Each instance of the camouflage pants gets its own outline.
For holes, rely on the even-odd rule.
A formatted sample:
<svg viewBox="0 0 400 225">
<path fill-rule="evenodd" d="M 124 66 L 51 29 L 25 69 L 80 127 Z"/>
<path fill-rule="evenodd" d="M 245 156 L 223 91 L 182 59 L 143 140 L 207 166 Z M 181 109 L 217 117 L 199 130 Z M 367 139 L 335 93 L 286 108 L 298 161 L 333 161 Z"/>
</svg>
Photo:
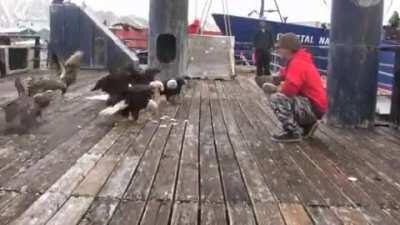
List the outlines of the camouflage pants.
<svg viewBox="0 0 400 225">
<path fill-rule="evenodd" d="M 270 99 L 270 103 L 271 107 L 278 119 L 281 123 L 284 131 L 293 132 L 301 135 L 303 131 L 302 127 L 315 123 L 318 119 L 313 110 L 313 108 L 310 102 L 307 98 L 299 96 L 292 97 L 288 97 L 281 93 L 277 93 L 272 95 Z"/>
</svg>

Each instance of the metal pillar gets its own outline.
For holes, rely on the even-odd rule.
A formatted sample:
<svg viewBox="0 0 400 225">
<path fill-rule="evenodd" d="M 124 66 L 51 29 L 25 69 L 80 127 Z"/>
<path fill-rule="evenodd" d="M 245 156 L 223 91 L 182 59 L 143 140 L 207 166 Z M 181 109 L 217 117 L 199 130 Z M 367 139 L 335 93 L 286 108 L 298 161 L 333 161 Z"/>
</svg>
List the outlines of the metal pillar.
<svg viewBox="0 0 400 225">
<path fill-rule="evenodd" d="M 188 8 L 188 0 L 150 0 L 150 6 L 149 37 L 148 41 L 149 47 L 149 63 L 151 67 L 156 67 L 161 69 L 160 78 L 162 79 L 166 79 L 183 76 L 187 76 L 187 44 Z"/>
<path fill-rule="evenodd" d="M 328 74 L 328 89 L 329 103 L 328 122 L 333 125 L 337 126 L 356 127 L 367 128 L 373 126 L 376 106 L 377 83 L 378 63 L 378 46 L 381 39 L 381 31 L 383 16 L 383 0 L 336 0 L 332 2 L 332 9 L 330 43 L 330 50 Z"/>
<path fill-rule="evenodd" d="M 398 126 L 400 126 L 400 49 L 396 49 L 395 64 L 394 82 L 393 85 L 391 107 L 391 119 L 394 124 Z"/>
<path fill-rule="evenodd" d="M 40 60 L 41 62 L 40 54 L 41 50 L 40 37 L 36 37 L 35 39 L 34 54 L 34 63 L 33 68 L 36 69 L 40 68 Z"/>
</svg>

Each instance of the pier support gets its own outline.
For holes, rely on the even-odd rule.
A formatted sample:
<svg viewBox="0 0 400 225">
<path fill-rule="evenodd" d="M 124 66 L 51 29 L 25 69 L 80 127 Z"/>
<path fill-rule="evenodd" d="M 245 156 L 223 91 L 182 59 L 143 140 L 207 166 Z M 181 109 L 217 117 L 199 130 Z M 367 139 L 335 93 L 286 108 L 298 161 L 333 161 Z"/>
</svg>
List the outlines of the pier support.
<svg viewBox="0 0 400 225">
<path fill-rule="evenodd" d="M 328 76 L 328 87 L 329 103 L 328 122 L 334 126 L 360 127 L 367 128 L 373 126 L 376 106 L 378 62 L 378 46 L 381 39 L 381 31 L 383 16 L 383 0 L 336 0 L 332 2 L 332 9 L 330 43 L 330 50 Z"/>
<path fill-rule="evenodd" d="M 150 0 L 149 42 L 149 63 L 151 67 L 156 67 L 161 69 L 160 78 L 165 79 L 187 75 L 187 49 L 188 41 L 187 37 L 188 15 L 188 0 Z"/>
</svg>

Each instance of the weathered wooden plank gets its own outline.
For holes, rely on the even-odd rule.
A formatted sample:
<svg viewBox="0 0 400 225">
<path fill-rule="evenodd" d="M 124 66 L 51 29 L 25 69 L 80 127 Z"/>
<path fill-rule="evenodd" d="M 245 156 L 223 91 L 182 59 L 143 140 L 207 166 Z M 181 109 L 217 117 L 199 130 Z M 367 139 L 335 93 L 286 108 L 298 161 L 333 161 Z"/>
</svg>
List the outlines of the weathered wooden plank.
<svg viewBox="0 0 400 225">
<path fill-rule="evenodd" d="M 120 157 L 112 156 L 104 156 L 89 173 L 85 179 L 80 183 L 78 187 L 74 190 L 73 195 L 82 196 L 88 196 L 95 197 L 105 183 L 107 179 L 119 161 Z"/>
<path fill-rule="evenodd" d="M 364 140 L 362 144 L 355 140 L 367 139 L 356 135 L 349 134 L 345 131 L 340 131 L 341 133 L 345 133 L 346 135 L 342 137 L 334 128 L 329 128 L 321 127 L 322 131 L 331 139 L 326 141 L 334 139 L 335 147 L 335 152 L 327 153 L 339 160 L 338 163 L 344 170 L 354 174 L 353 176 L 361 177 L 359 180 L 363 185 L 364 190 L 374 199 L 380 204 L 389 206 L 391 205 L 400 207 L 395 200 L 400 198 L 400 191 L 398 187 L 400 184 L 397 182 L 400 177 L 396 171 L 386 167 L 385 162 L 375 155 L 371 155 L 368 149 L 373 145 L 373 151 L 382 151 L 372 143 Z M 357 165 L 357 171 L 352 171 L 353 167 L 349 168 L 347 161 L 351 161 L 353 165 Z M 347 152 L 352 149 L 357 149 L 357 156 L 353 151 Z M 385 195 L 381 196 L 383 191 Z M 345 151 L 347 155 L 343 155 Z M 393 154 L 392 157 L 396 157 Z"/>
<path fill-rule="evenodd" d="M 19 174 L 23 173 L 28 168 L 36 163 L 40 159 L 53 150 L 59 145 L 68 139 L 82 127 L 86 126 L 88 121 L 93 120 L 96 116 L 96 112 L 101 105 L 94 102 L 86 101 L 82 98 L 70 98 L 66 96 L 62 97 L 60 96 L 53 101 L 49 108 L 44 111 L 43 118 L 46 120 L 38 129 L 30 131 L 32 135 L 16 136 L 10 136 L 9 140 L 13 140 L 14 144 L 18 149 L 18 153 L 22 153 L 7 161 L 7 165 L 1 165 L 0 179 L 0 183 L 4 185 L 13 176 L 15 177 Z M 75 90 L 83 95 L 91 90 L 84 91 L 81 87 L 77 89 L 76 87 L 81 85 L 83 79 L 80 79 L 77 85 L 73 85 L 69 91 L 73 91 Z M 95 76 L 89 76 L 89 79 L 82 86 L 86 86 L 96 78 Z M 30 139 L 30 142 L 24 142 L 26 138 Z M 87 73 L 83 75 L 87 78 Z M 59 127 L 63 127 L 63 129 L 59 129 Z"/>
<path fill-rule="evenodd" d="M 172 216 L 171 225 L 195 225 L 199 224 L 198 217 L 198 203 L 178 203 L 174 205 L 173 215 Z"/>
<path fill-rule="evenodd" d="M 76 225 L 89 208 L 94 199 L 95 198 L 89 197 L 71 197 L 60 210 L 55 215 L 50 221 L 45 224 L 47 225 Z"/>
<path fill-rule="evenodd" d="M 351 205 L 367 205 L 371 204 L 371 200 L 365 192 L 356 184 L 348 181 L 349 175 L 345 173 L 338 167 L 331 160 L 321 153 L 315 148 L 317 148 L 315 144 L 320 141 L 312 140 L 306 144 L 304 143 L 301 144 L 301 149 L 303 153 L 319 167 L 326 176 L 330 178 L 330 181 L 336 185 L 351 201 Z M 316 144 L 324 148 L 329 147 L 325 145 L 323 146 Z"/>
<path fill-rule="evenodd" d="M 244 224 L 249 225 L 255 225 L 257 224 L 252 210 L 250 206 L 246 203 L 244 202 L 240 203 L 240 202 L 235 203 L 231 202 L 228 202 L 228 211 L 230 224 L 235 225 L 240 225 Z"/>
<path fill-rule="evenodd" d="M 79 160 L 77 160 L 76 164 L 72 167 L 55 183 L 52 186 L 48 191 L 52 193 L 61 193 L 65 195 L 65 196 L 69 196 L 78 185 L 87 175 L 102 157 L 109 149 L 115 141 L 121 136 L 124 129 L 117 126 L 110 131 L 107 135 L 94 146 L 92 148 L 88 153 L 83 155 Z"/>
<path fill-rule="evenodd" d="M 387 214 L 392 216 L 396 221 L 400 221 L 400 209 L 384 209 L 385 213 L 387 213 Z"/>
<path fill-rule="evenodd" d="M 151 124 L 146 124 L 146 125 L 142 132 L 137 137 L 134 145 L 128 151 L 127 155 L 130 157 L 143 158 L 141 162 L 146 161 L 145 154 L 151 151 L 153 152 L 163 150 L 164 144 L 156 144 L 161 146 L 155 146 L 154 141 L 160 142 L 160 138 L 161 139 L 165 138 L 165 135 L 159 134 L 160 130 L 156 133 L 155 133 L 158 126 L 155 126 Z M 137 224 L 140 222 L 146 203 L 145 201 L 123 201 L 117 209 L 116 212 L 111 221 L 110 224 L 117 225 L 125 225 Z M 177 107 L 169 107 L 166 111 L 166 116 L 170 117 L 177 113 Z M 161 124 L 159 129 L 164 130 L 169 132 L 169 126 L 165 127 L 165 121 Z M 147 192 L 143 196 L 147 201 L 148 193 L 150 187 L 147 187 L 142 191 Z M 133 174 L 129 172 L 129 183 Z M 126 196 L 130 193 L 131 189 L 127 189 Z M 142 222 L 150 219 L 145 216 Z M 151 207 L 154 205 L 150 202 L 147 207 Z M 130 167 L 125 167 L 124 171 L 129 168 Z M 115 191 L 110 191 L 110 193 L 115 193 Z M 147 147 L 150 148 L 145 151 Z M 133 185 L 129 188 L 135 187 Z M 135 182 L 133 179 L 132 184 Z M 148 184 L 151 185 L 152 181 Z M 126 183 L 126 180 L 122 181 Z M 133 170 L 131 167 L 131 171 Z"/>
<path fill-rule="evenodd" d="M 67 200 L 67 198 L 65 195 L 58 193 L 54 193 L 46 192 L 36 201 L 19 217 L 10 224 L 13 225 L 44 225 L 59 209 Z"/>
<path fill-rule="evenodd" d="M 102 156 L 96 155 L 85 154 L 78 160 L 76 164 L 72 167 L 56 182 L 49 188 L 47 192 L 52 193 L 57 193 L 62 194 L 66 197 L 72 194 L 73 190 L 84 180 L 86 176 L 92 169 L 96 164 L 101 157 Z"/>
<path fill-rule="evenodd" d="M 176 115 L 176 121 L 172 120 L 174 126 L 171 131 L 170 136 L 166 144 L 165 150 L 162 156 L 159 166 L 158 172 L 156 176 L 150 198 L 152 200 L 173 200 L 176 187 L 177 179 L 182 153 L 182 149 L 184 134 L 192 100 L 193 98 L 193 90 L 186 90 L 185 88 L 183 95 L 183 102 L 180 107 Z"/>
<path fill-rule="evenodd" d="M 355 132 L 344 131 L 346 134 L 350 132 L 350 135 L 346 135 L 345 137 L 352 140 L 357 139 L 358 141 L 353 144 L 358 144 L 362 146 L 367 150 L 368 155 L 374 155 L 382 160 L 389 160 L 394 157 L 399 158 L 400 154 L 398 150 L 397 150 L 400 145 L 400 141 L 399 141 L 394 137 L 390 134 L 382 134 L 379 132 L 379 128 L 373 130 L 362 130 Z"/>
<path fill-rule="evenodd" d="M 201 225 L 227 225 L 228 221 L 224 204 L 203 203 L 201 205 L 201 218 L 200 216 Z"/>
<path fill-rule="evenodd" d="M 0 163 L 0 169 L 2 168 L 12 161 L 13 161 L 19 157 L 19 154 L 20 152 L 16 147 L 13 141 L 11 140 L 7 140 L 9 141 L 4 141 L 4 143 L 0 143 L 0 156 L 1 154 Z M 5 137 L 4 139 L 6 139 Z"/>
<path fill-rule="evenodd" d="M 336 225 L 343 225 L 343 223 L 338 217 L 332 209 L 325 207 L 306 207 L 306 210 L 316 225 L 317 224 Z"/>
<path fill-rule="evenodd" d="M 145 204 L 145 202 L 141 201 L 122 201 L 118 207 L 117 208 L 109 224 L 110 225 L 136 225 L 138 224 L 142 214 L 142 210 Z"/>
<path fill-rule="evenodd" d="M 320 163 L 322 162 L 326 162 L 326 160 L 314 160 L 315 163 L 322 167 L 325 167 L 324 172 L 327 171 L 332 172 L 334 176 L 330 176 L 335 182 L 341 190 L 357 204 L 361 202 L 366 205 L 375 204 L 371 200 L 369 196 L 365 195 L 364 191 L 357 187 L 354 189 L 354 185 L 348 182 L 347 178 L 352 175 L 349 173 L 341 175 L 338 171 L 343 167 L 334 165 L 330 170 L 330 162 L 326 163 Z M 379 210 L 372 210 L 372 212 L 370 207 L 369 209 L 370 213 L 374 214 L 376 217 L 381 218 L 381 221 L 386 220 L 390 220 L 390 218 L 385 218 Z M 327 145 L 324 147 L 320 146 L 316 148 L 318 151 L 324 149 L 329 149 L 335 146 L 331 145 Z M 307 155 L 311 158 L 315 157 L 316 152 L 312 152 Z M 307 147 L 306 150 L 310 150 Z M 328 158 L 332 158 L 329 155 Z M 344 187 L 350 187 L 348 188 L 342 188 Z M 346 152 L 342 154 L 347 154 Z"/>
<path fill-rule="evenodd" d="M 163 153 L 159 168 L 154 184 L 151 194 L 150 199 L 155 200 L 173 200 L 173 195 L 175 190 L 177 177 L 178 173 L 178 169 L 180 164 L 180 160 L 182 152 L 182 146 L 186 123 L 182 121 L 179 121 L 176 126 L 173 127 L 172 131 L 165 148 L 165 152 Z"/>
<path fill-rule="evenodd" d="M 307 178 L 311 180 L 312 184 L 318 189 L 323 199 L 327 205 L 339 205 L 343 206 L 352 204 L 346 195 L 342 192 L 341 188 L 337 186 L 332 182 L 332 178 L 325 175 L 324 171 L 319 167 L 308 157 L 303 153 L 302 145 L 298 145 L 297 148 L 289 152 L 289 153 L 293 160 L 301 169 Z"/>
<path fill-rule="evenodd" d="M 145 152 L 143 157 L 137 169 L 136 175 L 133 178 L 132 183 L 128 189 L 125 195 L 126 199 L 139 200 L 146 201 L 150 192 L 150 189 L 154 181 L 155 177 L 161 158 L 163 152 L 165 148 L 165 144 L 168 139 L 170 131 L 173 126 L 164 125 L 160 125 L 159 129 L 155 135 L 149 146 L 149 149 Z"/>
<path fill-rule="evenodd" d="M 378 181 L 382 188 L 395 199 L 400 198 L 399 193 L 400 181 L 400 175 L 398 171 L 400 167 L 400 154 L 398 150 L 400 145 L 389 140 L 376 132 L 370 131 L 365 131 L 361 130 L 356 132 L 346 131 L 340 131 L 341 136 L 343 132 L 344 137 L 341 144 L 343 144 L 351 148 L 358 148 L 357 156 L 363 158 L 368 167 L 375 171 L 379 175 L 373 178 Z M 335 136 L 339 131 L 331 128 Z"/>
<path fill-rule="evenodd" d="M 340 208 L 333 208 L 334 211 L 343 222 L 344 225 L 366 225 L 370 224 L 368 222 L 361 212 L 357 209 L 348 208 L 342 207 L 338 207 Z"/>
<path fill-rule="evenodd" d="M 214 100 L 218 99 L 218 94 L 217 89 L 215 83 L 217 82 L 213 81 L 209 81 L 207 83 L 208 85 L 208 89 L 210 100 Z"/>
<path fill-rule="evenodd" d="M 302 149 L 307 155 L 310 158 L 323 170 L 325 174 L 331 178 L 331 181 L 335 183 L 351 200 L 353 206 L 367 206 L 370 215 L 375 215 L 375 218 L 381 218 L 386 217 L 376 205 L 376 203 L 362 188 L 358 182 L 350 182 L 348 179 L 351 174 L 347 174 L 342 171 L 341 167 L 336 166 L 334 162 L 330 159 L 321 153 L 318 149 L 323 148 L 321 149 L 329 148 L 329 146 L 321 145 L 321 141 L 315 138 L 312 142 L 313 148 L 303 147 Z M 390 220 L 390 217 L 385 218 Z"/>
<path fill-rule="evenodd" d="M 172 207 L 172 201 L 161 201 L 153 200 L 148 202 L 145 213 L 144 212 L 143 218 L 140 224 L 143 225 L 168 225 L 169 223 L 170 216 Z"/>
<path fill-rule="evenodd" d="M 35 181 L 39 181 L 40 179 L 34 175 L 27 175 L 27 171 L 31 173 L 38 170 L 31 169 L 27 169 L 30 168 L 41 160 L 43 162 L 45 156 L 54 151 L 67 152 L 67 149 L 76 144 L 82 137 L 82 133 L 93 127 L 96 121 L 93 121 L 100 106 L 96 105 L 85 110 L 81 109 L 73 115 L 69 114 L 64 115 L 58 120 L 48 123 L 47 123 L 39 128 L 48 130 L 44 132 L 34 133 L 31 135 L 25 135 L 21 138 L 17 136 L 14 141 L 17 145 L 17 147 L 23 154 L 0 169 L 0 183 L 5 186 L 8 180 L 11 184 L 7 184 L 7 188 L 12 189 L 18 189 L 22 187 L 18 185 L 19 179 L 23 180 L 35 177 Z M 98 126 L 97 131 L 99 132 L 91 132 L 89 136 L 101 137 L 109 128 L 106 122 L 104 125 Z M 56 177 L 61 174 L 54 173 L 52 175 Z M 45 182 L 38 182 L 38 184 L 48 184 Z M 79 151 L 74 151 L 75 154 L 82 153 Z M 91 144 L 88 139 L 85 144 Z M 62 174 L 62 170 L 59 168 L 60 173 Z M 37 191 L 37 188 L 31 192 Z M 59 129 L 59 127 L 63 127 L 63 129 Z M 29 185 L 35 187 L 37 185 Z M 71 156 L 75 156 L 73 153 Z"/>
<path fill-rule="evenodd" d="M 16 192 L 4 191 L 0 191 L 0 212 L 4 206 L 5 207 L 10 201 L 11 201 L 20 194 Z"/>
<path fill-rule="evenodd" d="M 111 147 L 120 137 L 125 132 L 127 128 L 127 124 L 125 123 L 118 123 L 120 124 L 115 124 L 114 128 L 113 128 L 98 142 L 88 151 L 88 154 L 97 155 L 104 155 Z"/>
<path fill-rule="evenodd" d="M 68 170 L 59 180 L 52 185 L 46 193 L 45 193 L 35 202 L 18 218 L 14 224 L 28 224 L 29 220 L 33 224 L 43 224 L 61 207 L 77 186 L 81 182 L 100 159 L 102 155 L 100 154 L 92 155 L 94 154 L 85 154 L 78 160 L 75 165 Z M 97 149 L 96 152 L 105 152 L 110 146 L 105 141 L 99 141 L 105 145 L 98 144 L 93 147 Z M 113 135 L 115 139 L 110 139 L 106 135 L 105 139 L 114 140 L 118 138 L 118 135 Z M 110 132 L 120 132 L 119 128 L 115 128 Z"/>
<path fill-rule="evenodd" d="M 254 145 L 259 145 L 258 140 L 254 143 L 247 143 L 244 141 L 245 137 L 240 129 L 252 129 L 247 126 L 242 127 L 238 124 L 246 123 L 246 119 L 243 114 L 240 114 L 241 109 L 232 101 L 223 101 L 221 107 L 223 115 L 223 119 L 225 122 L 226 129 L 229 135 L 230 141 L 233 146 L 235 155 L 237 159 L 249 192 L 249 194 L 253 203 L 258 202 L 270 202 L 274 201 L 274 197 L 270 191 L 267 184 L 264 182 L 264 178 L 260 171 L 258 166 L 252 155 L 253 151 L 249 150 L 249 146 L 251 147 Z"/>
<path fill-rule="evenodd" d="M 400 145 L 400 140 L 399 142 L 400 137 L 400 133 L 398 129 L 396 129 L 389 127 L 375 127 L 375 129 L 374 131 L 382 135 L 387 139 L 392 142 Z"/>
<path fill-rule="evenodd" d="M 211 113 L 208 89 L 207 85 L 203 82 L 201 96 L 201 110 L 200 114 L 201 116 L 200 120 L 199 147 L 200 175 L 200 197 L 202 202 L 223 203 L 224 199 L 222 188 L 221 180 L 221 176 L 219 171 L 219 167 L 216 154 L 216 150 L 214 144 L 213 130 L 212 125 Z"/>
<path fill-rule="evenodd" d="M 111 219 L 119 203 L 119 200 L 113 199 L 107 199 L 102 198 L 98 199 L 95 199 L 91 206 L 83 218 L 79 223 L 79 225 L 107 225 Z"/>
<path fill-rule="evenodd" d="M 136 144 L 136 137 L 140 132 L 142 128 L 142 126 L 130 126 L 126 132 L 116 141 L 106 154 L 106 155 L 113 156 L 125 156 L 127 151 L 131 148 L 132 145 Z"/>
<path fill-rule="evenodd" d="M 298 204 L 280 204 L 279 206 L 282 214 L 287 225 L 313 225 L 313 223 L 311 219 L 306 212 L 302 205 Z"/>
<path fill-rule="evenodd" d="M 339 155 L 342 157 L 339 162 L 343 163 L 347 161 L 352 163 L 344 163 L 347 165 L 351 165 L 351 169 L 345 170 L 347 177 L 352 176 L 356 176 L 353 174 L 363 173 L 360 177 L 364 178 L 366 175 L 370 176 L 375 173 L 373 170 L 377 168 L 368 168 L 368 166 L 384 168 L 384 164 L 377 162 L 374 158 L 369 156 L 369 161 L 374 161 L 373 166 L 364 160 L 360 160 L 360 156 L 352 156 L 354 151 L 340 151 Z M 390 193 L 388 196 L 386 193 L 385 197 L 387 203 L 394 202 L 387 198 L 391 195 L 397 196 L 398 192 L 392 189 L 388 189 L 383 187 L 379 188 L 374 187 L 373 184 L 364 183 L 363 187 L 369 195 L 375 196 L 379 196 L 379 194 L 382 194 L 381 190 L 384 190 L 384 192 L 389 191 Z M 334 144 L 327 144 L 325 148 L 320 146 L 315 149 L 322 150 L 329 150 L 337 145 Z M 337 158 L 338 150 L 332 149 L 333 153 L 326 156 L 332 159 Z M 370 202 L 370 200 L 366 202 L 365 200 L 370 198 L 366 198 L 358 197 L 356 202 L 365 202 L 362 204 L 368 205 Z M 349 135 L 343 136 L 342 132 L 337 135 L 338 140 L 342 141 L 349 137 Z M 354 163 L 358 164 L 358 170 L 356 173 L 354 170 Z M 361 156 L 368 156 L 362 148 Z M 380 202 L 384 199 L 376 197 L 375 200 Z M 342 169 L 346 169 L 346 166 L 338 165 L 338 167 Z M 374 178 L 372 176 L 367 182 L 373 182 Z M 353 145 L 356 149 L 360 148 L 354 145 L 354 141 L 349 145 Z M 348 195 L 354 199 L 354 196 L 358 196 L 356 192 L 354 195 Z M 325 139 L 330 142 L 331 138 L 329 137 Z M 318 139 L 322 138 L 321 137 L 318 132 Z M 354 138 L 352 140 L 357 140 L 361 138 Z M 329 129 L 325 129 L 329 132 L 332 133 Z M 348 190 L 344 189 L 344 193 Z M 341 135 L 344 138 L 340 138 Z M 325 128 L 322 126 L 323 130 Z M 382 183 L 381 181 L 377 183 Z"/>
<path fill-rule="evenodd" d="M 146 123 L 146 124 L 142 130 L 142 131 L 137 134 L 136 138 L 131 139 L 132 143 L 128 150 L 126 154 L 126 156 L 133 157 L 137 157 L 142 158 L 143 155 L 150 142 L 157 130 L 159 126 L 159 124 L 151 123 Z"/>
<path fill-rule="evenodd" d="M 319 191 L 314 185 L 310 179 L 304 174 L 304 172 L 294 160 L 290 154 L 292 151 L 296 151 L 296 145 L 286 145 L 273 143 L 271 139 L 271 135 L 274 124 L 267 120 L 268 117 L 258 109 L 254 107 L 250 108 L 245 107 L 241 108 L 247 111 L 249 119 L 255 128 L 259 139 L 266 146 L 270 153 L 270 156 L 277 166 L 281 168 L 281 171 L 288 171 L 284 175 L 292 190 L 301 200 L 307 204 L 323 205 L 327 204 Z"/>
<path fill-rule="evenodd" d="M 75 195 L 94 196 L 104 187 L 107 195 L 107 190 L 112 197 L 117 197 L 121 198 L 127 187 L 130 181 L 131 176 L 135 170 L 139 159 L 138 157 L 134 158 L 130 157 L 124 158 L 131 146 L 136 143 L 135 140 L 137 133 L 142 129 L 137 126 L 129 129 L 122 135 L 120 137 L 105 154 L 106 154 L 75 191 Z M 133 159 L 133 161 L 128 163 L 128 166 L 134 166 L 133 169 L 129 168 L 122 171 L 118 170 L 111 174 L 122 159 Z M 111 175 L 116 175 L 109 180 L 107 179 Z M 152 136 L 152 132 L 150 132 L 150 136 Z M 109 183 L 105 184 L 106 180 Z"/>
<path fill-rule="evenodd" d="M 178 178 L 177 188 L 176 195 L 176 199 L 180 201 L 184 201 L 199 200 L 199 190 L 198 151 L 198 134 L 199 128 L 200 106 L 200 92 L 198 86 L 196 85 L 193 92 L 193 100 L 190 108 L 189 115 L 189 119 L 187 123 L 183 145 L 182 152 L 180 167 Z"/>
<path fill-rule="evenodd" d="M 89 150 L 110 128 L 111 124 L 101 127 L 97 126 L 96 123 L 92 123 L 92 124 L 79 131 L 79 133 L 60 146 L 58 147 L 28 170 L 10 181 L 5 187 L 11 190 L 19 190 L 23 188 L 31 192 L 43 192 L 47 189 L 70 167 L 74 164 L 76 160 Z"/>
<path fill-rule="evenodd" d="M 183 104 L 179 109 L 176 115 L 177 121 L 174 123 L 167 142 L 159 164 L 158 172 L 155 178 L 149 201 L 144 212 L 141 224 L 169 224 L 172 213 L 173 203 L 175 201 L 177 181 L 180 165 L 180 161 L 182 156 L 183 140 L 185 133 L 187 121 L 193 97 L 192 96 L 192 91 L 185 91 L 185 96 Z"/>
<path fill-rule="evenodd" d="M 213 120 L 214 137 L 216 146 L 219 163 L 221 168 L 221 172 L 224 190 L 226 201 L 231 201 L 235 202 L 239 201 L 250 202 L 250 199 L 239 168 L 238 162 L 237 162 L 225 127 L 220 105 L 216 102 L 211 101 L 212 114 Z"/>
<path fill-rule="evenodd" d="M 140 161 L 143 156 L 145 151 L 156 132 L 158 125 L 153 123 L 147 123 L 142 130 L 138 133 L 136 137 L 132 137 L 128 138 L 130 140 L 128 145 L 124 146 L 120 146 L 119 148 L 127 148 L 127 152 L 124 153 L 124 157 L 116 168 L 110 176 L 110 178 L 104 186 L 98 196 L 105 197 L 122 198 L 131 182 L 133 176 L 136 171 Z M 131 130 L 129 135 L 137 134 Z M 133 129 L 137 131 L 137 128 Z"/>
<path fill-rule="evenodd" d="M 364 162 L 352 155 L 349 149 L 343 149 L 344 147 L 337 144 L 333 144 L 331 139 L 320 134 L 317 134 L 318 139 L 326 143 L 331 147 L 323 149 L 321 148 L 316 149 L 321 152 L 337 164 L 336 165 L 350 177 L 355 177 L 358 179 L 356 183 L 368 194 L 368 198 L 364 200 L 368 204 L 364 211 L 367 214 L 377 222 L 381 224 L 396 224 L 395 220 L 391 216 L 386 214 L 382 211 L 380 206 L 397 206 L 396 200 L 388 193 L 390 189 L 382 183 L 372 179 L 377 176 L 376 172 L 368 167 Z"/>
<path fill-rule="evenodd" d="M 280 210 L 277 203 L 263 202 L 257 202 L 253 204 L 253 206 L 257 220 L 257 224 L 260 225 L 285 225 L 285 223 L 280 212 Z"/>
<path fill-rule="evenodd" d="M 385 217 L 381 211 L 372 203 L 372 207 L 367 210 L 368 211 L 367 214 L 371 215 L 371 218 L 373 218 L 380 223 L 389 224 L 393 223 L 393 220 L 389 217 Z M 348 176 L 350 176 L 350 175 L 346 175 L 342 182 L 343 183 L 345 183 L 347 179 Z M 366 200 L 367 198 L 367 202 L 371 203 L 370 199 L 367 195 Z M 265 106 L 267 108 L 264 101 L 263 106 Z M 342 190 L 346 191 L 347 190 L 342 188 Z M 364 193 L 362 190 L 361 193 Z M 338 182 L 338 178 L 336 178 L 337 180 Z M 349 196 L 352 197 L 354 196 Z M 361 199 L 363 198 L 358 198 Z M 339 187 L 341 187 L 340 185 Z M 276 122 L 276 119 L 275 120 Z M 336 169 L 337 171 L 337 168 Z M 347 193 L 346 194 L 347 196 Z"/>
<path fill-rule="evenodd" d="M 248 188 L 252 203 L 258 223 L 259 224 L 284 224 L 284 223 L 280 215 L 279 209 L 276 204 L 272 203 L 274 198 L 268 188 L 267 184 L 264 183 L 264 179 L 255 161 L 251 155 L 252 150 L 244 150 L 251 148 L 259 148 L 260 144 L 257 140 L 254 142 L 250 141 L 246 144 L 240 140 L 246 139 L 244 133 L 248 132 L 251 129 L 247 123 L 245 117 L 238 112 L 242 111 L 232 102 L 228 102 L 222 101 L 222 109 L 225 122 L 232 144 L 233 144 L 238 161 Z M 271 179 L 270 174 L 266 174 L 266 178 Z M 250 136 L 254 136 L 254 134 L 250 134 Z M 262 149 L 262 153 L 266 150 Z M 230 100 L 232 97 L 228 97 Z"/>
<path fill-rule="evenodd" d="M 0 211 L 0 225 L 7 225 L 11 223 L 14 220 L 22 213 L 23 213 L 25 209 L 35 201 L 38 197 L 38 196 L 30 194 L 18 194 L 18 195 L 6 204 Z"/>
<path fill-rule="evenodd" d="M 233 110 L 237 124 L 244 138 L 244 140 L 251 151 L 251 153 L 254 157 L 264 177 L 265 183 L 278 199 L 284 202 L 297 202 L 298 198 L 294 192 L 290 188 L 285 178 L 289 176 L 286 171 L 281 169 L 277 166 L 267 150 L 269 146 L 264 144 L 262 139 L 258 138 L 258 135 L 247 119 L 247 117 L 240 114 L 240 110 Z M 249 191 L 251 190 L 249 185 Z"/>
<path fill-rule="evenodd" d="M 110 177 L 98 195 L 99 197 L 122 198 L 124 194 L 137 167 L 139 161 L 139 157 L 124 157 L 119 163 L 111 174 Z"/>
<path fill-rule="evenodd" d="M 257 169 L 258 167 L 251 158 L 247 156 L 246 147 L 244 143 L 238 140 L 243 139 L 240 135 L 227 100 L 220 100 L 219 102 L 211 101 L 212 114 L 213 118 L 213 125 L 216 143 L 222 169 L 222 174 L 228 173 L 228 174 L 224 180 L 225 181 L 224 186 L 227 190 L 226 191 L 232 190 L 234 193 L 238 193 L 241 197 L 231 199 L 235 201 L 240 200 L 250 202 L 249 195 L 251 193 L 254 201 L 273 201 L 272 195 L 269 191 L 268 187 L 264 184 L 264 180 L 262 175 Z M 237 160 L 238 160 L 234 166 L 233 170 L 228 169 L 224 169 L 224 160 L 228 160 L 233 163 Z M 229 183 L 234 181 L 234 179 L 230 181 L 229 178 L 230 177 L 229 173 L 232 173 L 236 171 L 238 183 Z M 223 87 L 218 83 L 217 89 L 221 94 L 223 91 Z M 249 186 L 247 188 L 246 186 L 243 181 L 240 182 L 242 175 Z M 226 197 L 228 201 L 231 200 L 227 192 Z M 246 189 L 251 187 L 249 194 Z M 230 150 L 225 147 L 229 146 Z M 252 177 L 253 174 L 256 177 Z"/>
</svg>

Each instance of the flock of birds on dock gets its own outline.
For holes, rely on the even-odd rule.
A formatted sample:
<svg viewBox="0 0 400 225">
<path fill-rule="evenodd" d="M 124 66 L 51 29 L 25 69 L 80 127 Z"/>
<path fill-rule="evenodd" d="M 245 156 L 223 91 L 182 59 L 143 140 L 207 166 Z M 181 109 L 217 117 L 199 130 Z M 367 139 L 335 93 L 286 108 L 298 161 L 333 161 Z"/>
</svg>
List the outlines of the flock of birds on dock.
<svg viewBox="0 0 400 225">
<path fill-rule="evenodd" d="M 157 80 L 156 77 L 161 71 L 153 68 L 145 69 L 139 69 L 133 66 L 129 66 L 112 72 L 106 76 L 97 81 L 92 90 L 93 91 L 101 90 L 106 94 L 102 96 L 95 96 L 88 99 L 96 99 L 105 101 L 106 108 L 99 113 L 101 116 L 108 116 L 119 114 L 136 122 L 139 118 L 140 111 L 146 111 L 151 113 L 153 119 L 160 119 L 159 108 L 163 96 L 165 96 L 166 100 L 172 104 L 176 104 L 176 97 L 179 96 L 183 87 L 186 83 L 183 78 L 177 78 L 166 80 Z M 56 93 L 60 91 L 63 95 L 67 92 L 69 87 L 75 83 L 80 69 L 80 63 L 83 57 L 83 52 L 77 51 L 65 62 L 57 57 L 54 58 L 57 62 L 57 76 L 46 78 L 36 79 L 31 77 L 23 81 L 19 78 L 15 78 L 15 86 L 19 96 L 14 100 L 1 107 L 5 111 L 6 133 L 10 133 L 23 134 L 28 132 L 33 128 L 39 125 L 39 120 L 42 116 L 42 111 L 50 105 Z"/>
</svg>

